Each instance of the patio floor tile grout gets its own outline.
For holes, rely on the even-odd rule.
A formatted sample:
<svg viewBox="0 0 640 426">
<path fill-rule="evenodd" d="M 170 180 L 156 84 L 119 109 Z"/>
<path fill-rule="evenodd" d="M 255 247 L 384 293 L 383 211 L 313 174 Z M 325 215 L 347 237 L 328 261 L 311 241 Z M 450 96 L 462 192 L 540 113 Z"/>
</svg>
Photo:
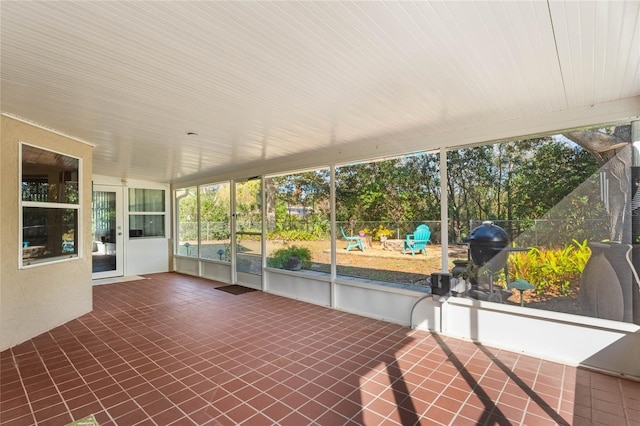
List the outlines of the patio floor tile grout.
<svg viewBox="0 0 640 426">
<path fill-rule="evenodd" d="M 524 424 L 533 421 L 543 424 L 568 424 L 599 421 L 608 413 L 630 423 L 638 413 L 633 404 L 640 403 L 640 383 L 469 342 L 260 292 L 233 295 L 215 290 L 220 283 L 173 273 L 147 275 L 143 280 L 94 287 L 94 311 L 0 354 L 0 415 L 7 424 L 29 424 L 72 421 L 94 414 L 100 425 L 137 424 L 224 424 L 304 423 L 320 425 L 349 424 Z"/>
</svg>

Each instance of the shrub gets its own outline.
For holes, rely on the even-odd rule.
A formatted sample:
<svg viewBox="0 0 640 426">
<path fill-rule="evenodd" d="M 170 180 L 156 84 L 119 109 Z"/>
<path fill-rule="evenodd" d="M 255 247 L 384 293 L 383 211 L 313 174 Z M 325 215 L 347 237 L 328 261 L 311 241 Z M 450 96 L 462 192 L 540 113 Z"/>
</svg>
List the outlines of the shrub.
<svg viewBox="0 0 640 426">
<path fill-rule="evenodd" d="M 378 239 L 383 236 L 386 237 L 392 237 L 396 234 L 391 230 L 387 228 L 382 225 L 379 225 L 375 232 L 374 238 Z"/>
<path fill-rule="evenodd" d="M 303 230 L 289 229 L 279 230 L 268 232 L 267 237 L 270 240 L 299 241 L 305 241 L 316 240 L 317 236 L 307 231 Z"/>
<path fill-rule="evenodd" d="M 272 253 L 267 262 L 267 266 L 277 268 L 285 268 L 289 263 L 292 258 L 296 258 L 300 261 L 302 268 L 309 268 L 311 264 L 311 252 L 309 248 L 295 245 L 285 247 L 281 248 Z"/>
<path fill-rule="evenodd" d="M 537 294 L 560 294 L 566 296 L 571 294 L 571 289 L 578 287 L 582 273 L 591 253 L 586 240 L 581 243 L 573 239 L 573 243 L 562 248 L 557 249 L 547 248 L 533 248 L 527 252 L 513 254 L 509 259 L 509 267 L 510 279 L 515 280 L 521 278 L 526 280 L 535 285 Z"/>
<path fill-rule="evenodd" d="M 359 231 L 367 235 L 371 235 L 374 239 L 378 239 L 383 236 L 389 237 L 393 237 L 395 235 L 394 231 L 390 230 L 381 224 L 377 227 L 369 228 L 368 227 Z"/>
</svg>

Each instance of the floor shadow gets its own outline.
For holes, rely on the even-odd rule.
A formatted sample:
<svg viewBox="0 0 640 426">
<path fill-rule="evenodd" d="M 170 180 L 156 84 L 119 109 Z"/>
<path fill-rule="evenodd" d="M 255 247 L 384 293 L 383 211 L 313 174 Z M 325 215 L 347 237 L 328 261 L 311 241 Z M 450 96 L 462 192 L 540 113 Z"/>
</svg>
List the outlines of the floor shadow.
<svg viewBox="0 0 640 426">
<path fill-rule="evenodd" d="M 413 343 L 414 338 L 406 334 L 386 335 L 382 340 L 378 340 L 381 336 L 376 336 L 376 330 L 353 325 L 349 327 L 345 334 L 351 338 L 353 329 L 360 329 L 361 343 L 369 348 L 360 353 L 359 359 L 365 362 L 360 367 L 356 367 L 352 374 L 340 378 L 356 389 L 349 398 L 352 404 L 349 409 L 341 410 L 334 409 L 349 420 L 349 424 L 365 425 L 380 420 L 376 417 L 370 417 L 372 408 L 368 406 L 372 398 L 379 399 L 379 395 L 375 397 L 373 395 L 383 383 L 374 379 L 366 380 L 378 373 L 386 373 L 385 383 L 388 379 L 390 393 L 384 397 L 395 405 L 397 416 L 393 419 L 403 425 L 412 426 L 421 424 L 421 416 L 412 400 L 410 390 L 398 361 L 398 351 Z M 343 420 L 335 422 L 329 421 L 324 424 L 341 424 Z M 341 335 L 344 330 L 336 330 L 335 335 Z M 339 387 L 331 389 L 343 393 Z"/>
<path fill-rule="evenodd" d="M 511 425 L 506 416 L 495 403 L 489 395 L 475 379 L 460 360 L 439 335 L 431 334 L 443 351 L 447 356 L 449 361 L 454 365 L 467 384 L 483 403 L 484 409 L 479 419 L 477 419 L 477 424 L 482 425 L 486 424 L 491 417 L 495 424 L 504 425 Z"/>
<path fill-rule="evenodd" d="M 419 424 L 419 417 L 416 412 L 416 409 L 410 396 L 407 397 L 410 393 L 401 369 L 398 365 L 397 360 L 394 356 L 394 361 L 386 365 L 387 373 L 391 381 L 391 386 L 395 402 L 398 407 L 398 411 L 402 425 L 414 425 Z"/>
<path fill-rule="evenodd" d="M 559 425 L 570 425 L 570 423 L 566 420 L 546 402 L 514 372 L 482 345 L 478 342 L 474 342 L 477 348 L 481 351 L 497 366 L 518 386 L 531 398 L 532 402 L 536 404 L 552 419 Z"/>
<path fill-rule="evenodd" d="M 618 339 L 582 361 L 576 371 L 574 394 L 574 401 L 573 424 L 583 424 L 606 420 L 610 424 L 636 424 L 640 419 L 640 366 L 638 360 L 640 356 L 640 329 L 633 333 L 629 333 Z M 610 365 L 612 359 L 616 359 L 616 370 L 605 373 L 603 366 Z"/>
</svg>

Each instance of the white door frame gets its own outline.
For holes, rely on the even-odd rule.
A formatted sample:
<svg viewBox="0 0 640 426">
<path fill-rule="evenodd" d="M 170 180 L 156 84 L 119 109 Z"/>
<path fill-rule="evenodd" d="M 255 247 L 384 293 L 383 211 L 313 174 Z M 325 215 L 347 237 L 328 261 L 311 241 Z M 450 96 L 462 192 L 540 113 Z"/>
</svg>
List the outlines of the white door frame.
<svg viewBox="0 0 640 426">
<path fill-rule="evenodd" d="M 242 285 L 260 290 L 263 290 L 263 268 L 265 244 L 264 231 L 264 178 L 260 176 L 261 184 L 260 190 L 262 198 L 261 206 L 261 233 L 260 237 L 261 243 L 260 266 L 260 270 L 259 274 L 238 271 L 237 255 L 238 239 L 237 227 L 238 217 L 236 210 L 237 202 L 237 189 L 238 185 L 245 183 L 253 179 L 233 180 L 231 183 L 232 187 L 231 196 L 231 209 L 232 213 L 231 217 L 232 265 L 232 283 Z"/>
<path fill-rule="evenodd" d="M 115 193 L 115 204 L 116 222 L 115 243 L 116 269 L 107 271 L 92 273 L 92 279 L 119 277 L 124 275 L 124 241 L 125 237 L 124 232 L 123 215 L 123 187 L 118 185 L 106 185 L 94 184 L 92 191 L 92 200 L 93 198 L 93 191 L 111 192 Z M 92 232 L 92 240 L 94 237 Z"/>
</svg>

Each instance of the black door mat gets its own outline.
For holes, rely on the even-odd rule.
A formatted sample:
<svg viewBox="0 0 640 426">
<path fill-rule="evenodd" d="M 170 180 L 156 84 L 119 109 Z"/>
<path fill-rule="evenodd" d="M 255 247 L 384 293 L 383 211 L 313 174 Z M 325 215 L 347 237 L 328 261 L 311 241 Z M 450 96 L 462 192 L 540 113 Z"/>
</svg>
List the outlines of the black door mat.
<svg viewBox="0 0 640 426">
<path fill-rule="evenodd" d="M 237 295 L 255 291 L 258 291 L 255 289 L 246 287 L 238 285 L 227 285 L 229 286 L 216 287 L 217 290 L 219 290 L 232 294 Z"/>
</svg>

